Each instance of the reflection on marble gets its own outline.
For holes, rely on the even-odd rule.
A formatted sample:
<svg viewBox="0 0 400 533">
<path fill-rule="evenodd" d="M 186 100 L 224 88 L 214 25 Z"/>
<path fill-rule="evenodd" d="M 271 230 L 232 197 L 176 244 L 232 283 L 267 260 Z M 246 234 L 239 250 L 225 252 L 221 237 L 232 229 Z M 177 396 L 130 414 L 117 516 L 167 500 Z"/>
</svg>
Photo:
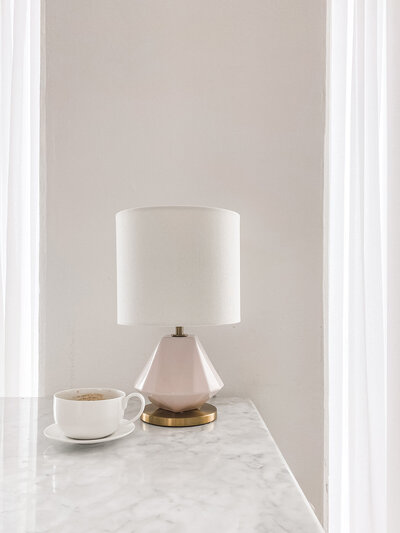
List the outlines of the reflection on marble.
<svg viewBox="0 0 400 533">
<path fill-rule="evenodd" d="M 48 441 L 43 435 L 43 429 L 52 422 L 51 400 L 10 399 L 0 400 L 0 412 L 2 416 L 1 458 L 0 531 L 10 533 L 104 533 L 226 533 L 321 533 L 322 529 L 289 470 L 253 404 L 248 400 L 220 398 L 212 401 L 218 408 L 219 419 L 215 422 L 204 426 L 174 429 L 151 426 L 139 422 L 131 435 L 117 441 L 90 446 L 70 445 Z"/>
</svg>

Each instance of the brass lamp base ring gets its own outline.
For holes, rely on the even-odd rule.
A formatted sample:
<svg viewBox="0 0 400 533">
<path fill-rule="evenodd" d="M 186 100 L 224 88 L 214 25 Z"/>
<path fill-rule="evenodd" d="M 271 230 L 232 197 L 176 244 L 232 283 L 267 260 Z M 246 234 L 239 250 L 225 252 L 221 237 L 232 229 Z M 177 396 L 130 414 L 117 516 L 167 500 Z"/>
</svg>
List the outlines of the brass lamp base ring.
<svg viewBox="0 0 400 533">
<path fill-rule="evenodd" d="M 147 405 L 141 417 L 142 421 L 153 425 L 169 427 L 186 427 L 207 424 L 213 421 L 217 418 L 217 410 L 215 406 L 205 403 L 201 408 L 177 413 L 159 408 L 151 403 Z"/>
</svg>

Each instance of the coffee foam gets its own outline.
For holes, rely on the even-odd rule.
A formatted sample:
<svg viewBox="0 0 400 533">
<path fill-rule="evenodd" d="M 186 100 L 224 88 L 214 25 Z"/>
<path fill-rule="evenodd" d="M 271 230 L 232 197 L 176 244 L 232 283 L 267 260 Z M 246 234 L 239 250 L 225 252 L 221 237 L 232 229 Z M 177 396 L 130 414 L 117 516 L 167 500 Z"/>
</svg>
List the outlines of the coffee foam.
<svg viewBox="0 0 400 533">
<path fill-rule="evenodd" d="M 95 401 L 104 400 L 106 399 L 104 395 L 100 393 L 82 393 L 84 394 L 79 394 L 72 398 L 73 400 L 80 401 Z"/>
</svg>

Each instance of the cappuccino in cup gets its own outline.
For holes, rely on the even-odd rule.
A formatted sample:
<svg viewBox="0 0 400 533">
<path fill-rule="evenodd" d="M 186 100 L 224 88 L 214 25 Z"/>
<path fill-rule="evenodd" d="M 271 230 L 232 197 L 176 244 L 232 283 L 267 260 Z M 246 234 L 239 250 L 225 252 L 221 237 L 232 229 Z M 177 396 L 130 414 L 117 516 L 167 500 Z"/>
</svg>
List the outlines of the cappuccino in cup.
<svg viewBox="0 0 400 533">
<path fill-rule="evenodd" d="M 136 397 L 140 402 L 140 408 L 137 415 L 128 422 L 135 422 L 142 415 L 145 405 L 145 398 L 139 393 L 126 394 L 118 389 L 94 388 L 81 388 L 79 389 L 70 389 L 58 392 L 54 395 L 53 406 L 54 418 L 56 423 L 67 437 L 78 439 L 93 439 L 106 437 L 115 432 L 124 417 L 124 412 L 130 399 Z"/>
</svg>

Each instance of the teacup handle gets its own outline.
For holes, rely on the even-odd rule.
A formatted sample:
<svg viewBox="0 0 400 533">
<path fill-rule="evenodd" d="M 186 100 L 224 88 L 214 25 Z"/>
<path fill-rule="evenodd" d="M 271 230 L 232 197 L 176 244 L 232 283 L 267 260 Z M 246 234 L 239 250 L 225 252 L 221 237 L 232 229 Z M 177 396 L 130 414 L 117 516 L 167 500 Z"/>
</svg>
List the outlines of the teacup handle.
<svg viewBox="0 0 400 533">
<path fill-rule="evenodd" d="M 141 405 L 140 409 L 137 415 L 133 418 L 129 420 L 130 423 L 134 422 L 139 419 L 143 412 L 146 404 L 145 399 L 142 394 L 134 392 L 123 397 L 122 401 L 122 405 L 124 412 L 126 408 L 128 403 L 128 402 L 132 397 L 136 397 L 140 399 Z"/>
</svg>

